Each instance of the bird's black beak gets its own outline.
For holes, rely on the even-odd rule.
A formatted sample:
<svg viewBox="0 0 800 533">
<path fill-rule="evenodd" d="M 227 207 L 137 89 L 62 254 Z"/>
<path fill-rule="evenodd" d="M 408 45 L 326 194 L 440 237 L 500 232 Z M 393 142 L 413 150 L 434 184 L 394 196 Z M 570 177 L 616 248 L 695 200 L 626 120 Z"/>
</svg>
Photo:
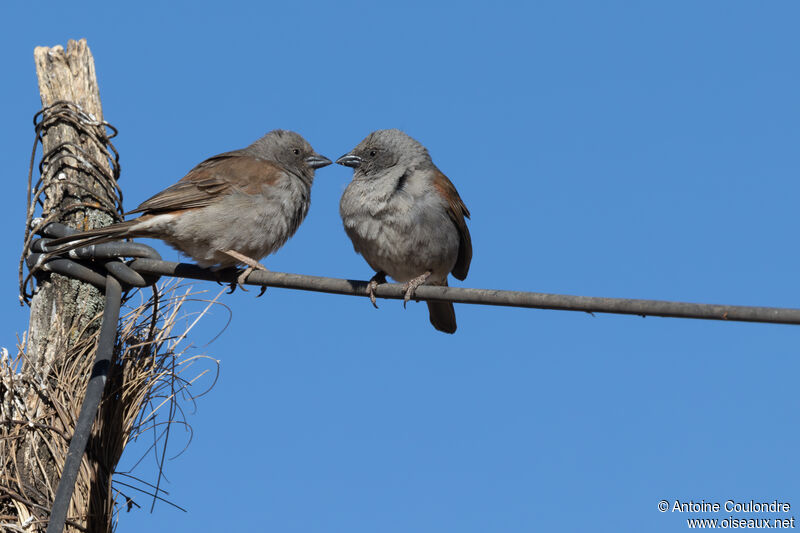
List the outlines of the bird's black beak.
<svg viewBox="0 0 800 533">
<path fill-rule="evenodd" d="M 332 161 L 327 158 L 319 154 L 315 154 L 305 159 L 305 161 L 310 168 L 314 169 L 318 169 L 332 164 Z"/>
<path fill-rule="evenodd" d="M 361 165 L 362 161 L 361 157 L 349 154 L 346 154 L 336 160 L 336 163 L 345 166 L 353 168 L 357 168 Z"/>
</svg>

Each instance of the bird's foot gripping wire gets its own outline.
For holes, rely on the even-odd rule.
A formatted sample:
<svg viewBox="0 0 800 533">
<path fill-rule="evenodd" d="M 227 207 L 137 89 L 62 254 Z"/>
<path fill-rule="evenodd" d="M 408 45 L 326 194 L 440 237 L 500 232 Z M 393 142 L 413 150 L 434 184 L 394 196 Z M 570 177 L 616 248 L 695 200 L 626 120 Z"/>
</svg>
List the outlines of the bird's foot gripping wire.
<svg viewBox="0 0 800 533">
<path fill-rule="evenodd" d="M 366 289 L 367 295 L 368 295 L 373 306 L 377 309 L 378 307 L 376 303 L 375 291 L 379 284 L 387 283 L 385 272 L 379 271 L 371 278 L 367 285 Z"/>
<path fill-rule="evenodd" d="M 251 273 L 255 270 L 268 271 L 263 265 L 251 258 L 234 250 L 223 250 L 222 252 L 239 262 L 247 265 L 247 268 L 243 269 L 234 282 L 231 282 L 229 294 L 234 292 L 237 286 L 247 293 L 244 284 Z M 259 297 L 263 295 L 267 289 L 267 286 L 263 285 L 257 297 Z"/>
<path fill-rule="evenodd" d="M 408 281 L 404 286 L 404 290 L 405 292 L 403 306 L 405 308 L 408 301 L 413 297 L 416 290 L 419 286 L 425 283 L 432 273 L 431 271 L 426 271 L 425 273 Z"/>
</svg>

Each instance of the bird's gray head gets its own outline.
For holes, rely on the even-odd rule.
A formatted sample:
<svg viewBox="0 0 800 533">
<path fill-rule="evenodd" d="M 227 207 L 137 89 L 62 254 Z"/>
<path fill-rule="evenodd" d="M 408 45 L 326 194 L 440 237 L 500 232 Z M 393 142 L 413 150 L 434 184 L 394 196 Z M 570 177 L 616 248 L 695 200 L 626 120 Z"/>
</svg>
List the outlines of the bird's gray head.
<svg viewBox="0 0 800 533">
<path fill-rule="evenodd" d="M 337 160 L 338 164 L 354 168 L 356 173 L 368 177 L 378 174 L 385 170 L 397 165 L 408 167 L 432 164 L 430 156 L 423 145 L 403 132 L 397 129 L 388 129 L 373 131 L 352 150 Z"/>
<path fill-rule="evenodd" d="M 317 153 L 307 141 L 300 135 L 291 131 L 278 129 L 271 131 L 243 150 L 250 155 L 262 159 L 279 163 L 288 170 L 308 179 L 313 179 L 315 170 L 331 164 L 329 159 Z"/>
</svg>

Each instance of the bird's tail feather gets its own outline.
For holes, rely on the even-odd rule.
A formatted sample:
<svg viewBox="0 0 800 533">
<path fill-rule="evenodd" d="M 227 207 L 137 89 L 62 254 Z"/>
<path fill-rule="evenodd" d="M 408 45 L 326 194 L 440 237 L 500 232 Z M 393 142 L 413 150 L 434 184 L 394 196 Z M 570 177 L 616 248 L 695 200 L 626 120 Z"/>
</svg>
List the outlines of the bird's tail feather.
<svg viewBox="0 0 800 533">
<path fill-rule="evenodd" d="M 140 236 L 138 233 L 132 230 L 138 219 L 122 222 L 101 228 L 98 228 L 54 239 L 47 243 L 47 249 L 49 253 L 60 254 L 80 247 L 121 240 L 125 238 Z"/>
<path fill-rule="evenodd" d="M 427 304 L 429 312 L 429 319 L 434 328 L 440 331 L 451 334 L 455 333 L 457 326 L 455 313 L 453 304 L 449 302 L 434 302 L 428 301 Z M 447 286 L 447 279 L 442 285 Z"/>
<path fill-rule="evenodd" d="M 453 304 L 448 302 L 427 302 L 429 313 L 430 323 L 438 330 L 450 334 L 455 333 L 457 327 L 455 313 Z"/>
</svg>

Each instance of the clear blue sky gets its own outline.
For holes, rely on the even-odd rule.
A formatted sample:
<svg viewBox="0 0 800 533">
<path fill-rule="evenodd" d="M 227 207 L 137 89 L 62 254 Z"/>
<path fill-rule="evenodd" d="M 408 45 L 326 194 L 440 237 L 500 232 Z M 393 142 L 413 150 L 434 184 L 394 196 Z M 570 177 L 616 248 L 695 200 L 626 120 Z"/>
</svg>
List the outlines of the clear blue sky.
<svg viewBox="0 0 800 533">
<path fill-rule="evenodd" d="M 207 156 L 243 146 L 275 127 L 296 130 L 331 159 L 343 154 L 374 129 L 399 127 L 423 142 L 471 209 L 474 262 L 463 286 L 770 306 L 800 306 L 798 227 L 800 119 L 800 7 L 794 2 L 725 1 L 659 2 L 519 2 L 383 5 L 372 3 L 135 3 L 7 3 L 2 9 L 4 119 L 0 131 L 6 192 L 2 214 L 2 344 L 11 348 L 27 324 L 27 310 L 16 304 L 16 261 L 22 237 L 25 181 L 33 134 L 30 119 L 39 106 L 32 48 L 86 37 L 94 54 L 106 119 L 117 126 L 127 209 L 172 183 Z M 258 300 L 252 291 L 222 298 L 233 309 L 233 322 L 218 340 L 200 350 L 221 360 L 221 380 L 189 416 L 195 437 L 184 455 L 167 463 L 169 498 L 190 511 L 186 514 L 164 505 L 121 515 L 118 531 L 432 532 L 541 531 L 684 531 L 687 515 L 658 512 L 658 500 L 788 500 L 799 518 L 800 328 L 457 305 L 459 332 L 451 337 L 431 328 L 424 304 L 384 302 L 376 312 L 366 299 L 272 289 Z M 334 165 L 318 172 L 309 216 L 294 238 L 264 264 L 277 271 L 366 279 L 373 273 L 353 251 L 338 218 L 338 200 L 353 171 Z M 226 317 L 219 310 L 191 340 L 203 348 Z M 155 462 L 146 460 L 136 473 L 152 481 Z M 183 447 L 182 432 L 174 432 L 175 454 Z"/>
</svg>

